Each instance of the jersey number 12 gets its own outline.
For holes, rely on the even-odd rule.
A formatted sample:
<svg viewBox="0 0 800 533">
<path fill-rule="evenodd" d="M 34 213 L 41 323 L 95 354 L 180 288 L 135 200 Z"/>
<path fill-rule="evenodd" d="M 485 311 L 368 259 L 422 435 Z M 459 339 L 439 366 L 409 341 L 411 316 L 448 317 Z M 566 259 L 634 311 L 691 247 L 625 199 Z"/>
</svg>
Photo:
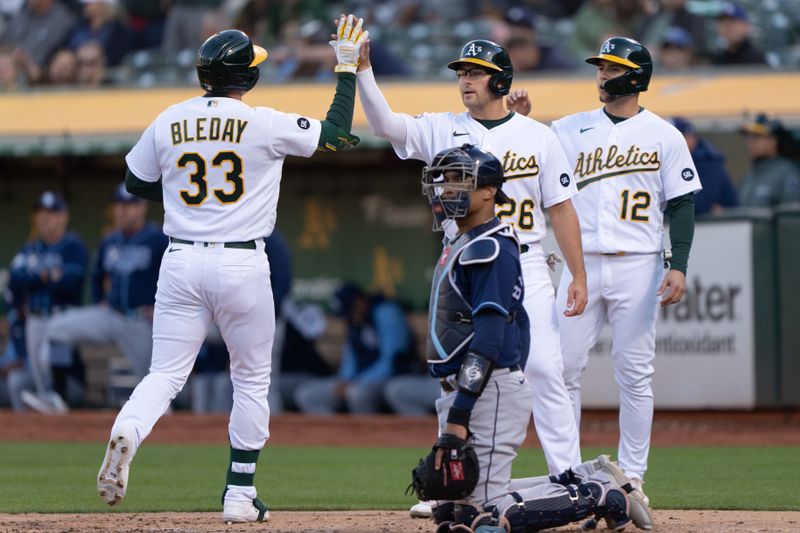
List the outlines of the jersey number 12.
<svg viewBox="0 0 800 533">
<path fill-rule="evenodd" d="M 187 205 L 198 206 L 204 203 L 208 196 L 207 165 L 206 160 L 199 154 L 195 152 L 185 152 L 178 160 L 176 165 L 180 168 L 185 168 L 192 165 L 194 171 L 189 174 L 189 181 L 196 186 L 196 191 L 193 195 L 187 190 L 180 190 L 180 196 Z M 229 166 L 229 170 L 225 174 L 225 179 L 233 185 L 233 191 L 227 192 L 221 188 L 212 190 L 215 197 L 223 204 L 234 203 L 238 201 L 244 192 L 244 185 L 242 177 L 242 160 L 234 151 L 219 151 L 211 161 L 213 167 Z"/>
<path fill-rule="evenodd" d="M 640 213 L 640 211 L 646 211 L 649 207 L 651 203 L 651 197 L 649 193 L 645 191 L 637 191 L 631 195 L 630 190 L 626 189 L 621 192 L 622 205 L 621 205 L 620 216 L 621 220 L 628 220 L 636 222 L 648 222 L 650 217 L 646 214 Z"/>
</svg>

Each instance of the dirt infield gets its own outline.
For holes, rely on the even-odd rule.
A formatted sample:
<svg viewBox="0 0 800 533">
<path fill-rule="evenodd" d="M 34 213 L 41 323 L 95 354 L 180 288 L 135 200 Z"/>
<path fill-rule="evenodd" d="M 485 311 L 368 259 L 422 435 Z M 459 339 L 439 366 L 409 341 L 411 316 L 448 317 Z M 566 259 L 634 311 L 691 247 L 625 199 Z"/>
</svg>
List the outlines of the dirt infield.
<svg viewBox="0 0 800 533">
<path fill-rule="evenodd" d="M 17 515 L 0 515 L 0 532 L 80 532 L 84 531 L 123 532 L 166 532 L 173 533 L 225 531 L 235 532 L 268 531 L 274 533 L 408 533 L 433 531 L 433 521 L 412 519 L 404 512 L 372 511 L 353 511 L 349 512 L 275 512 L 265 524 L 226 525 L 221 522 L 221 513 L 138 513 L 134 514 L 54 515 L 33 514 Z M 723 532 L 740 533 L 764 532 L 777 533 L 795 533 L 800 531 L 800 512 L 689 511 L 664 511 L 656 511 L 654 532 L 685 533 Z M 558 532 L 581 531 L 578 526 L 549 530 Z M 637 531 L 632 525 L 625 531 Z M 325 524 L 320 526 L 309 526 L 309 524 Z"/>
<path fill-rule="evenodd" d="M 70 531 L 170 532 L 249 531 L 328 533 L 408 533 L 433 531 L 432 521 L 410 519 L 406 512 L 374 511 L 342 512 L 279 512 L 273 513 L 268 523 L 228 526 L 221 523 L 221 513 L 45 514 L 0 515 L 0 532 L 45 531 Z M 654 446 L 724 445 L 779 445 L 800 446 L 800 412 L 656 412 L 652 438 Z M 434 417 L 404 418 L 388 416 L 358 416 L 310 417 L 295 415 L 282 415 L 272 419 L 270 445 L 362 446 L 429 446 L 437 430 Z M 88 411 L 57 417 L 0 411 L 0 441 L 103 442 L 107 437 L 116 412 Z M 655 532 L 683 533 L 722 532 L 800 532 L 800 512 L 696 511 L 657 510 Z M 227 416 L 193 416 L 182 412 L 162 418 L 147 442 L 227 444 Z M 587 446 L 614 446 L 618 438 L 615 412 L 589 412 L 583 415 L 582 443 Z M 534 432 L 530 431 L 525 446 L 538 446 Z M 576 526 L 557 531 L 580 531 Z"/>
</svg>

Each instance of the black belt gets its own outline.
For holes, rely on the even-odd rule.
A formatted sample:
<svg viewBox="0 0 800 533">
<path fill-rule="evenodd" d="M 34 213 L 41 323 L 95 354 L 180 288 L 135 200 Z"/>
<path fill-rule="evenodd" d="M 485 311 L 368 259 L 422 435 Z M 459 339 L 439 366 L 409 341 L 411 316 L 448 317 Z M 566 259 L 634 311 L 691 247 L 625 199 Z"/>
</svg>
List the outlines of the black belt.
<svg viewBox="0 0 800 533">
<path fill-rule="evenodd" d="M 451 383 L 446 379 L 450 376 L 446 376 L 439 379 L 440 385 L 444 392 L 453 392 L 458 390 L 451 385 Z M 521 369 L 520 364 L 516 364 L 508 367 L 498 367 L 494 369 L 496 370 L 509 369 L 510 372 L 520 371 Z"/>
<path fill-rule="evenodd" d="M 254 240 L 249 241 L 231 242 L 226 242 L 222 245 L 226 248 L 248 249 L 252 250 L 256 250 L 256 244 Z M 183 244 L 192 245 L 197 244 L 193 241 L 192 241 L 170 237 L 170 242 L 178 244 Z M 198 244 L 202 244 L 206 247 L 213 243 L 206 242 L 202 242 Z"/>
</svg>

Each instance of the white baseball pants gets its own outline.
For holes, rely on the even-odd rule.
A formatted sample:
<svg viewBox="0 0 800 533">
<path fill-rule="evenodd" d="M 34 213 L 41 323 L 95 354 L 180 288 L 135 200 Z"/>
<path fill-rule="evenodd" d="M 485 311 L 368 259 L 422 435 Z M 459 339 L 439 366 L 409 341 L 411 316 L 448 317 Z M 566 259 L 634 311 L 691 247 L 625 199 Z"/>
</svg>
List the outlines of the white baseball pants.
<svg viewBox="0 0 800 533">
<path fill-rule="evenodd" d="M 533 391 L 533 417 L 538 437 L 544 452 L 550 474 L 558 474 L 581 463 L 578 428 L 569 395 L 564 382 L 560 334 L 554 292 L 543 249 L 539 243 L 532 243 L 527 252 L 520 256 L 525 288 L 524 306 L 531 322 L 531 344 L 525 372 Z"/>
<path fill-rule="evenodd" d="M 117 417 L 112 431 L 122 428 L 134 428 L 136 435 L 135 447 L 139 446 L 185 383 L 192 369 L 196 356 L 211 323 L 216 323 L 229 350 L 231 379 L 233 386 L 233 405 L 229 425 L 229 437 L 232 448 L 243 450 L 260 450 L 268 438 L 269 409 L 267 399 L 270 381 L 271 353 L 275 324 L 273 300 L 269 277 L 269 264 L 261 240 L 256 240 L 256 250 L 226 248 L 220 243 L 171 244 L 165 252 L 159 275 L 153 330 L 153 351 L 150 372 L 135 389 Z"/>
<path fill-rule="evenodd" d="M 664 274 L 663 262 L 660 254 L 633 254 L 621 256 L 585 254 L 589 300 L 584 314 L 574 317 L 559 316 L 564 362 L 564 378 L 573 404 L 575 419 L 580 426 L 581 405 L 580 384 L 581 376 L 587 364 L 589 351 L 595 344 L 607 319 L 612 328 L 612 354 L 615 370 L 615 378 L 620 390 L 620 410 L 619 415 L 620 437 L 618 455 L 619 463 L 628 476 L 642 479 L 647 468 L 653 412 L 653 396 L 651 383 L 655 353 L 655 326 L 658 309 L 657 290 Z M 558 293 L 557 308 L 561 310 L 565 309 L 565 291 L 572 278 L 568 269 L 564 269 Z"/>
</svg>

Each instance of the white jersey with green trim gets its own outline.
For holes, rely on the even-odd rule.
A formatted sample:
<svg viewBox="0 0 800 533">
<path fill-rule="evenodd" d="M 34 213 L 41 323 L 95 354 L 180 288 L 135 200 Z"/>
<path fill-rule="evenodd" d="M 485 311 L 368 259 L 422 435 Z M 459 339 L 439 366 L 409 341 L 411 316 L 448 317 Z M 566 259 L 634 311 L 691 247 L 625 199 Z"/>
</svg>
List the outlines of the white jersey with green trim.
<svg viewBox="0 0 800 533">
<path fill-rule="evenodd" d="M 251 107 L 236 99 L 224 97 L 195 97 L 167 108 L 151 123 L 126 158 L 129 169 L 139 179 L 150 182 L 162 181 L 165 216 L 164 231 L 168 236 L 195 241 L 224 242 L 254 240 L 270 235 L 275 223 L 283 161 L 287 155 L 309 157 L 316 152 L 321 128 L 320 121 L 263 107 Z"/>
<path fill-rule="evenodd" d="M 580 219 L 584 253 L 654 253 L 663 250 L 663 211 L 668 200 L 702 189 L 700 180 L 683 135 L 669 123 L 646 109 L 616 125 L 600 107 L 593 111 L 574 114 L 553 122 L 552 128 L 561 143 L 569 161 L 574 163 L 573 174 L 580 193 L 572 199 Z"/>
<path fill-rule="evenodd" d="M 465 112 L 458 114 L 448 113 L 425 113 L 414 117 L 402 115 L 407 125 L 407 137 L 405 145 L 393 144 L 395 152 L 402 159 L 418 159 L 430 164 L 437 153 L 443 150 L 469 143 L 493 154 L 502 164 L 507 181 L 501 189 L 512 199 L 512 203 L 498 206 L 497 215 L 503 221 L 515 227 L 521 243 L 526 244 L 540 241 L 546 235 L 546 225 L 543 210 L 568 199 L 577 193 L 568 161 L 556 137 L 548 127 L 530 118 L 516 114 L 504 123 L 488 129 Z"/>
</svg>

